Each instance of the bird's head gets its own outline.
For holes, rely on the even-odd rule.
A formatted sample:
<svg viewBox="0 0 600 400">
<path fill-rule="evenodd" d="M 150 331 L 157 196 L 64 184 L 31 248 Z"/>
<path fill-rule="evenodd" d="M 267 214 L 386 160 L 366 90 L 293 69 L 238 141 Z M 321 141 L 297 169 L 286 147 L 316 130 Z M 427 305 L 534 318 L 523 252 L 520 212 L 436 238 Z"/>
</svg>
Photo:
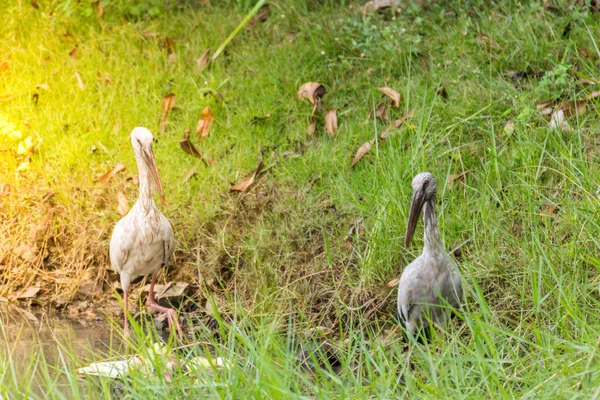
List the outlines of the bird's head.
<svg viewBox="0 0 600 400">
<path fill-rule="evenodd" d="M 154 154 L 152 149 L 153 137 L 152 133 L 146 127 L 135 127 L 130 135 L 130 139 L 136 155 L 145 165 L 158 191 L 163 203 L 163 205 L 165 201 L 163 187 L 159 176 Z"/>
<path fill-rule="evenodd" d="M 427 201 L 431 202 L 435 201 L 436 193 L 437 190 L 436 183 L 432 174 L 428 172 L 424 172 L 417 174 L 412 180 L 413 194 L 406 231 L 405 242 L 405 247 L 408 248 L 412 241 L 418 220 L 423 208 L 424 203 Z"/>
</svg>

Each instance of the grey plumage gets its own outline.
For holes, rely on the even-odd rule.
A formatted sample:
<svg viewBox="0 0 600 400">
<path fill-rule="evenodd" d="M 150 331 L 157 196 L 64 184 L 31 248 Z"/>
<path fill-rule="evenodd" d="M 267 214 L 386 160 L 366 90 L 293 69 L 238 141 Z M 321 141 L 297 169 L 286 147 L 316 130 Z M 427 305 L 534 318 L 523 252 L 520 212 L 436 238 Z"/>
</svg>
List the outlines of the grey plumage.
<svg viewBox="0 0 600 400">
<path fill-rule="evenodd" d="M 159 306 L 154 299 L 154 287 L 157 275 L 161 268 L 170 262 L 174 248 L 174 235 L 172 227 L 168 220 L 157 207 L 152 194 L 152 182 L 156 187 L 163 201 L 164 195 L 152 149 L 153 136 L 147 128 L 137 127 L 132 132 L 130 137 L 138 167 L 140 190 L 139 198 L 128 214 L 117 223 L 113 232 L 110 243 L 110 259 L 113 270 L 120 275 L 121 286 L 124 293 L 125 316 L 124 321 L 124 331 L 128 334 L 127 304 L 129 285 L 137 277 L 153 274 L 148 299 L 148 307 L 167 313 L 169 326 L 175 325 L 180 338 L 182 338 L 181 329 L 173 310 L 168 308 Z"/>
<path fill-rule="evenodd" d="M 422 210 L 424 225 L 424 248 L 422 254 L 404 269 L 399 282 L 398 293 L 398 309 L 399 317 L 406 329 L 408 336 L 427 337 L 431 327 L 430 321 L 443 327 L 452 314 L 452 309 L 460 306 L 462 295 L 461 277 L 454 263 L 450 258 L 446 251 L 438 229 L 435 212 L 436 184 L 432 174 L 425 172 L 415 176 L 412 183 L 414 192 L 407 227 L 405 247 L 409 247 L 411 243 L 419 216 Z"/>
</svg>

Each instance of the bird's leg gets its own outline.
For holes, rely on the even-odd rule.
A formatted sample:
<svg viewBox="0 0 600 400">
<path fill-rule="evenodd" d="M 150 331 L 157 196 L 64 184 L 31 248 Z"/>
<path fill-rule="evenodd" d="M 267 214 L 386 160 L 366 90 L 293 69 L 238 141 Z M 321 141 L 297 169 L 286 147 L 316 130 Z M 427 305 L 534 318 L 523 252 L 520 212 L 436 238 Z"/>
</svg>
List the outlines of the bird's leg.
<svg viewBox="0 0 600 400">
<path fill-rule="evenodd" d="M 154 295 L 154 287 L 158 273 L 158 272 L 153 274 L 148 297 L 147 304 L 149 308 L 157 310 L 161 312 L 165 312 L 167 315 L 168 324 L 171 331 L 174 323 L 180 340 L 183 340 L 183 334 L 174 309 L 160 306 L 155 302 Z"/>
<path fill-rule="evenodd" d="M 130 335 L 129 324 L 127 313 L 128 313 L 128 296 L 127 291 L 126 289 L 123 293 L 124 311 L 124 333 L 125 339 L 128 339 Z"/>
</svg>

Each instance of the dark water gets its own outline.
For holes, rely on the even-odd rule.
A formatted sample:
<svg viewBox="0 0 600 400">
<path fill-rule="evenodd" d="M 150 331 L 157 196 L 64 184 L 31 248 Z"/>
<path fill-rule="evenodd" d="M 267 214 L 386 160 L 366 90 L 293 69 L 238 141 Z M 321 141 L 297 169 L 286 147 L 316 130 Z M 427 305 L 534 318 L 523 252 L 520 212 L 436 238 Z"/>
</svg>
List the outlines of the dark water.
<svg viewBox="0 0 600 400">
<path fill-rule="evenodd" d="M 22 379 L 31 379 L 32 384 L 23 386 L 30 386 L 34 393 L 45 397 L 41 386 L 43 378 L 36 373 L 34 366 L 36 360 L 44 360 L 48 367 L 49 374 L 57 377 L 57 383 L 61 386 L 61 371 L 73 371 L 92 362 L 112 357 L 123 351 L 120 328 L 114 328 L 107 322 L 67 318 L 58 314 L 32 312 L 10 305 L 0 305 L 0 364 L 4 371 L 3 384 L 15 388 Z M 12 365 L 12 370 L 7 371 Z"/>
</svg>

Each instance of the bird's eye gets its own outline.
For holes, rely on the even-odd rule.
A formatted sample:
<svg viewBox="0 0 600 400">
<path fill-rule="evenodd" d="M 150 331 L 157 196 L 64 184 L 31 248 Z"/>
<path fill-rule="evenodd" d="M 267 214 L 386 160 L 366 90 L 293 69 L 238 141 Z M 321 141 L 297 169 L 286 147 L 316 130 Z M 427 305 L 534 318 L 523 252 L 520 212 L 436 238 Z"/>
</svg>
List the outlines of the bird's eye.
<svg viewBox="0 0 600 400">
<path fill-rule="evenodd" d="M 423 189 L 426 189 L 428 187 L 429 181 L 427 180 L 425 181 L 424 181 L 423 185 Z"/>
</svg>

